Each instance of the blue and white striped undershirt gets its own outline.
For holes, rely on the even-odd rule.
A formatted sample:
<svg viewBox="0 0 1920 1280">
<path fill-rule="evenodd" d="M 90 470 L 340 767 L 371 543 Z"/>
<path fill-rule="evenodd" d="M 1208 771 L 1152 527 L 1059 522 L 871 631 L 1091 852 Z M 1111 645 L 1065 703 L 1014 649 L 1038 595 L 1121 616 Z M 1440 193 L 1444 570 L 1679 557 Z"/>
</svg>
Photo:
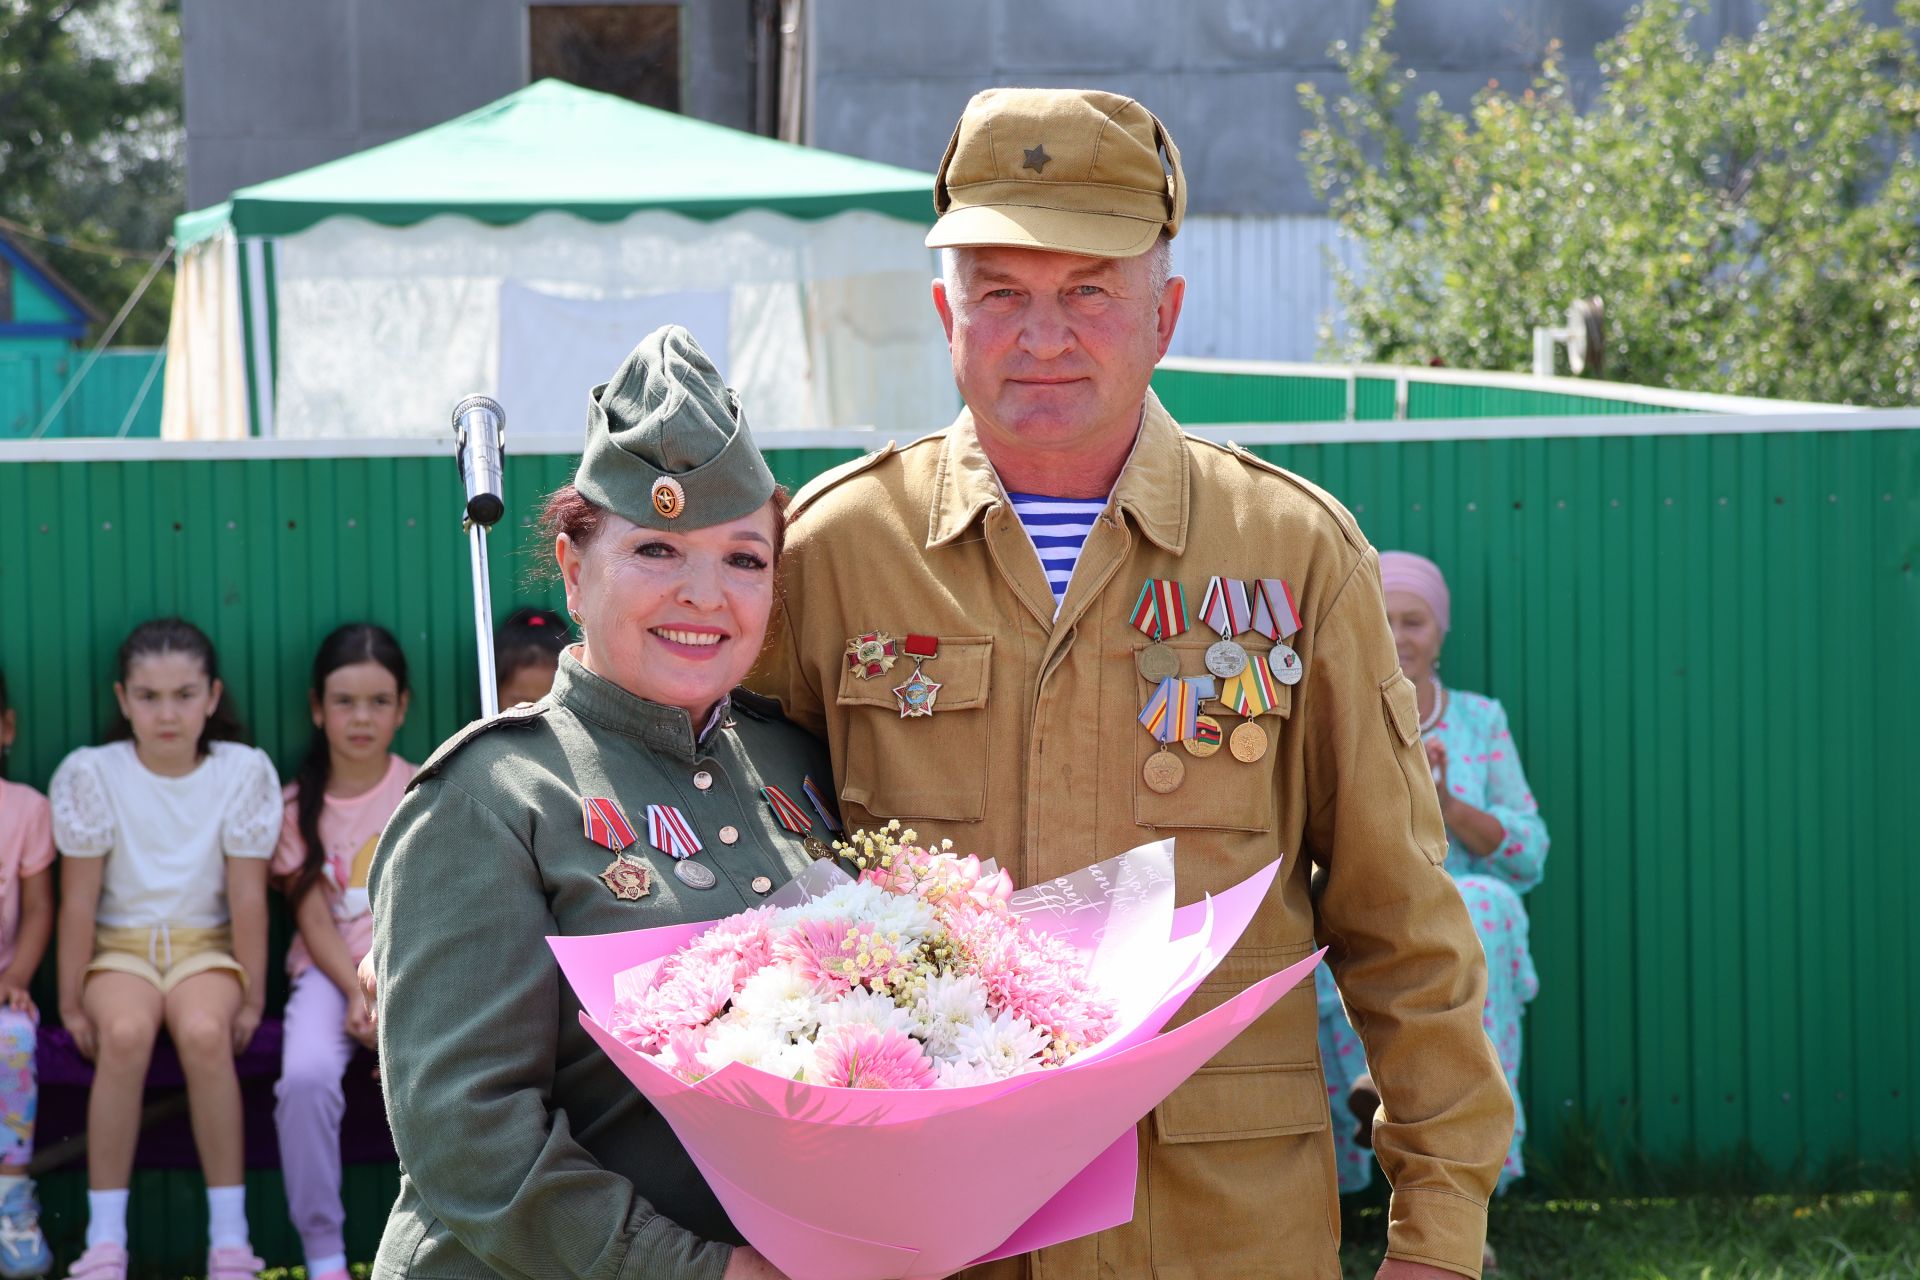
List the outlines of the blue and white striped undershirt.
<svg viewBox="0 0 1920 1280">
<path fill-rule="evenodd" d="M 1058 606 L 1062 603 L 1084 544 L 1095 522 L 1107 506 L 1107 499 L 1070 499 L 1023 493 L 1008 493 L 1012 505 L 1035 547 Z"/>
</svg>

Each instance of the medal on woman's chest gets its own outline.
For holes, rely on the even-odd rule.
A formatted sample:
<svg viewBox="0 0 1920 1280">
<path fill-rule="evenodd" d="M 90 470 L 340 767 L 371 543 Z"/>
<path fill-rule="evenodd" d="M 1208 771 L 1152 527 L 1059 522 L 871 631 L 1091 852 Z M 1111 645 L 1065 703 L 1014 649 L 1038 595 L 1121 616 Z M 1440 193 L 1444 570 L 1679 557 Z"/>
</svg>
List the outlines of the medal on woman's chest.
<svg viewBox="0 0 1920 1280">
<path fill-rule="evenodd" d="M 710 889 L 718 881 L 712 868 L 694 859 L 703 846 L 684 815 L 674 806 L 652 804 L 646 808 L 650 843 L 672 859 L 675 878 L 693 889 Z"/>
<path fill-rule="evenodd" d="M 587 839 L 612 851 L 616 857 L 598 876 L 616 898 L 625 901 L 636 901 L 650 894 L 650 871 L 644 863 L 627 855 L 624 850 L 636 842 L 636 834 L 616 801 L 606 797 L 590 797 L 582 800 L 584 832 Z"/>
</svg>

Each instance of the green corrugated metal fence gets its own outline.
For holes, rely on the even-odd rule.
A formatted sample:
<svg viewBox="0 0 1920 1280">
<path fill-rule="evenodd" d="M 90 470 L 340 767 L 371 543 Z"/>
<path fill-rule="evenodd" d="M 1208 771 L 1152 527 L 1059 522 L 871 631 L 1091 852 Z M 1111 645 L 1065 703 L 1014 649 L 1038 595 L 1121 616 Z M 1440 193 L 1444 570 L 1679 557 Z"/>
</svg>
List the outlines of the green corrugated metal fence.
<svg viewBox="0 0 1920 1280">
<path fill-rule="evenodd" d="M 1776 1170 L 1835 1159 L 1903 1165 L 1920 1142 L 1920 944 L 1910 923 L 1920 912 L 1920 748 L 1910 726 L 1920 699 L 1920 429 L 1344 443 L 1261 448 L 1347 501 L 1375 543 L 1430 552 L 1450 573 L 1455 599 L 1445 678 L 1502 698 L 1554 839 L 1545 881 L 1529 898 L 1542 992 L 1528 1015 L 1524 1086 L 1536 1147 L 1553 1150 L 1569 1117 L 1597 1118 L 1607 1141 L 1664 1159 L 1751 1142 Z M 454 515 L 461 495 L 451 459 L 431 458 L 0 463 L 0 650 L 21 722 L 12 775 L 41 786 L 66 750 L 94 740 L 108 711 L 113 647 L 137 620 L 177 609 L 214 635 L 240 708 L 277 761 L 290 768 L 307 731 L 302 682 L 314 643 L 337 622 L 366 616 L 393 627 L 416 671 L 415 707 L 397 745 L 416 760 L 475 710 L 466 553 Z M 571 458 L 510 456 L 507 483 L 520 511 L 492 536 L 495 607 L 561 599 L 553 587 L 522 585 L 546 551 L 531 538 L 531 499 L 570 474 Z M 136 1195 L 137 1240 L 178 1266 L 191 1266 L 202 1213 L 191 1176 L 144 1175 Z M 370 1256 L 392 1171 L 351 1172 L 353 1256 Z M 253 1178 L 257 1242 L 278 1262 L 297 1257 L 271 1172 Z M 47 1179 L 49 1226 L 70 1235 L 80 1208 L 77 1174 Z M 790 484 L 848 455 L 832 449 L 773 455 L 776 472 Z"/>
<path fill-rule="evenodd" d="M 130 437 L 151 438 L 159 436 L 165 359 L 153 349 L 111 349 L 104 351 L 49 426 L 42 438 L 114 437 L 137 401 L 140 405 L 126 434 Z M 0 440 L 29 438 L 87 357 L 85 350 L 57 352 L 0 351 Z"/>
</svg>

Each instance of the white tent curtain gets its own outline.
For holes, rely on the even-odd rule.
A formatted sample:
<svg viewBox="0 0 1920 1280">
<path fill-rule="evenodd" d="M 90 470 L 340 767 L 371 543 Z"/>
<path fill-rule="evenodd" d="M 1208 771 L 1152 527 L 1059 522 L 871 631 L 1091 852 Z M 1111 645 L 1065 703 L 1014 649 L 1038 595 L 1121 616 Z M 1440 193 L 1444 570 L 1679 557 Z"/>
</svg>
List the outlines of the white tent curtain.
<svg viewBox="0 0 1920 1280">
<path fill-rule="evenodd" d="M 230 229 L 186 249 L 177 264 L 169 328 L 169 356 L 165 373 L 161 436 L 167 440 L 245 439 L 249 429 L 237 242 Z"/>
<path fill-rule="evenodd" d="M 549 212 L 503 228 L 445 215 L 402 229 L 338 217 L 276 242 L 278 346 L 275 429 L 280 436 L 393 436 L 442 434 L 451 404 L 470 391 L 499 395 L 515 428 L 545 434 L 582 430 L 587 390 L 607 377 L 645 331 L 672 318 L 690 326 L 739 390 L 756 433 L 872 424 L 886 434 L 913 436 L 945 423 L 957 406 L 944 341 L 927 292 L 936 265 L 918 225 L 862 211 L 807 221 L 754 210 L 709 223 L 651 210 L 608 225 Z"/>
</svg>

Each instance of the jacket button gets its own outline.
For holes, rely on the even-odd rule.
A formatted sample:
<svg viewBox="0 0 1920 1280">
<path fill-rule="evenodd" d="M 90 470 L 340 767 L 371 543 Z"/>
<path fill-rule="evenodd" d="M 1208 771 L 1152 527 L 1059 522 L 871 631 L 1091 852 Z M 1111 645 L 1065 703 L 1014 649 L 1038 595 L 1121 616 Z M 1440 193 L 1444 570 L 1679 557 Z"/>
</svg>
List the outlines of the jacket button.
<svg viewBox="0 0 1920 1280">
<path fill-rule="evenodd" d="M 719 829 L 718 836 L 722 844 L 731 846 L 739 840 L 739 830 L 730 824 Z"/>
<path fill-rule="evenodd" d="M 758 876 L 751 881 L 751 888 L 757 894 L 765 895 L 770 892 L 773 886 L 770 878 L 766 876 Z"/>
<path fill-rule="evenodd" d="M 692 779 L 694 787 L 703 792 L 710 789 L 713 784 L 713 778 L 711 773 L 705 770 L 695 771 Z"/>
</svg>

